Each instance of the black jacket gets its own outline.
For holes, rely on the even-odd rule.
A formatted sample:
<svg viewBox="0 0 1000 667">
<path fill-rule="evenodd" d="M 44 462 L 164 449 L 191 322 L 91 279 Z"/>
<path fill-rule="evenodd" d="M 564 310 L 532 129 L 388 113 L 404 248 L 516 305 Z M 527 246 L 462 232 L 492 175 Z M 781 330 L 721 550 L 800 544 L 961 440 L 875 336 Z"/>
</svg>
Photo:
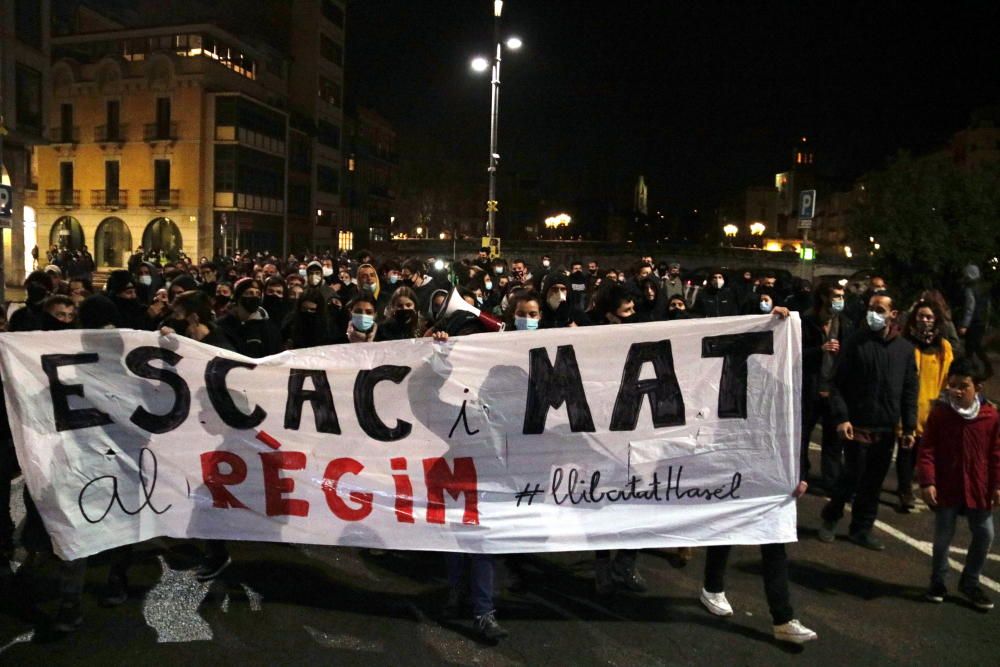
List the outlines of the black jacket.
<svg viewBox="0 0 1000 667">
<path fill-rule="evenodd" d="M 837 424 L 850 420 L 852 427 L 881 432 L 892 431 L 901 420 L 904 432 L 911 433 L 916 429 L 918 381 L 913 345 L 900 335 L 896 327 L 887 338 L 864 327 L 856 332 L 841 349 L 839 362 L 830 397 L 832 414 Z"/>
<path fill-rule="evenodd" d="M 250 358 L 260 358 L 281 352 L 283 348 L 280 330 L 273 320 L 268 318 L 266 312 L 262 308 L 257 310 L 263 317 L 241 321 L 236 314 L 231 313 L 220 319 L 217 323 L 219 328 L 233 344 L 234 350 Z"/>
<path fill-rule="evenodd" d="M 824 353 L 822 347 L 826 340 L 826 335 L 819 317 L 811 311 L 804 314 L 801 321 L 802 331 L 802 395 L 804 399 L 816 397 L 821 388 L 821 384 Z M 843 355 L 846 342 L 853 336 L 855 329 L 848 318 L 841 313 L 836 313 L 832 316 L 836 319 L 837 336 L 830 337 L 839 341 L 841 345 L 841 351 L 832 357 L 833 361 L 833 373 L 836 374 L 836 368 Z"/>
<path fill-rule="evenodd" d="M 738 298 L 728 286 L 720 289 L 708 288 L 701 290 L 692 309 L 695 314 L 704 317 L 717 317 L 738 315 L 740 306 Z"/>
</svg>

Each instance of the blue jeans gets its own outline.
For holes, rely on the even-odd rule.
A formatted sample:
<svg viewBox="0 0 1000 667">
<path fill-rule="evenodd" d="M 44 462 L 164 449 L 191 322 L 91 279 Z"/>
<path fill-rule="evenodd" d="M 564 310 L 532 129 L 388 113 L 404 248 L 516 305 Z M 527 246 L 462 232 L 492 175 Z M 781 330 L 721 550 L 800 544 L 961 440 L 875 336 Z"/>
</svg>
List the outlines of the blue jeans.
<svg viewBox="0 0 1000 667">
<path fill-rule="evenodd" d="M 978 586 L 980 574 L 985 563 L 994 537 L 994 526 L 991 510 L 980 510 L 966 509 L 965 511 L 972 538 L 959 584 L 960 590 Z M 954 535 L 960 510 L 956 507 L 940 507 L 935 510 L 935 528 L 933 550 L 931 583 L 943 585 L 948 571 L 948 550 Z"/>
<path fill-rule="evenodd" d="M 494 589 L 495 561 L 492 554 L 460 553 L 446 553 L 445 555 L 449 584 L 453 590 L 461 591 L 466 573 L 468 574 L 468 589 L 470 601 L 474 617 L 481 616 L 495 610 L 493 601 Z"/>
</svg>

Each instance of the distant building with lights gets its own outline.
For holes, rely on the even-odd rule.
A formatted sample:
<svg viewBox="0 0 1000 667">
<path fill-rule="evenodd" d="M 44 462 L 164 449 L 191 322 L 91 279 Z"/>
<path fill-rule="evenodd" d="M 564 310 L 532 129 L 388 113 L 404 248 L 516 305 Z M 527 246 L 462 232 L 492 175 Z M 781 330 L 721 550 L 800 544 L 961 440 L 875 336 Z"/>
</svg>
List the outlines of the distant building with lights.
<svg viewBox="0 0 1000 667">
<path fill-rule="evenodd" d="M 38 244 L 43 251 L 49 245 L 72 249 L 89 246 L 99 267 L 122 266 L 129 251 L 139 245 L 174 257 L 181 252 L 195 258 L 243 249 L 280 253 L 336 247 L 343 218 L 342 192 L 343 56 L 345 17 L 343 2 L 298 0 L 285 4 L 242 9 L 236 0 L 208 0 L 170 5 L 139 0 L 135 3 L 109 3 L 96 12 L 89 3 L 79 4 L 52 39 L 51 102 L 44 123 L 49 144 L 38 149 Z M 268 39 L 239 28 L 239 18 L 272 33 Z M 225 17 L 228 10 L 239 32 L 230 31 L 225 20 L 201 19 L 203 12 Z"/>
</svg>

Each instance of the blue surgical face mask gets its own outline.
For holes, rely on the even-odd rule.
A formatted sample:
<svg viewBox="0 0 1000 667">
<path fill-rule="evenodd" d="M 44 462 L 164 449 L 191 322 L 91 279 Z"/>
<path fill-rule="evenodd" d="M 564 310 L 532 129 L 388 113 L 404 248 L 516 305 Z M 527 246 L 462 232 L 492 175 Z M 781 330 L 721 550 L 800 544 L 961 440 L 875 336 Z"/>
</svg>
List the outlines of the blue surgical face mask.
<svg viewBox="0 0 1000 667">
<path fill-rule="evenodd" d="M 494 273 L 498 275 L 502 274 L 504 270 L 502 266 L 495 266 L 494 269 Z"/>
<path fill-rule="evenodd" d="M 773 308 L 773 304 L 768 301 L 760 301 L 760 309 L 762 313 L 770 313 Z"/>
<path fill-rule="evenodd" d="M 351 318 L 354 329 L 360 332 L 366 332 L 370 330 L 374 324 L 374 316 L 360 313 L 353 313 Z"/>
<path fill-rule="evenodd" d="M 493 285 L 491 281 L 486 281 L 484 284 L 486 291 L 491 291 L 493 287 Z"/>
<path fill-rule="evenodd" d="M 831 310 L 834 312 L 839 312 L 843 311 L 846 302 L 842 299 L 838 299 L 840 300 L 835 300 L 831 302 Z"/>
<path fill-rule="evenodd" d="M 870 330 L 877 332 L 885 328 L 886 324 L 886 320 L 885 316 L 874 311 L 868 310 L 866 316 L 866 322 Z"/>
<path fill-rule="evenodd" d="M 521 331 L 533 331 L 538 329 L 540 322 L 538 319 L 516 316 L 515 317 L 515 329 Z"/>
<path fill-rule="evenodd" d="M 389 274 L 388 279 L 389 283 L 395 285 L 399 280 L 399 276 L 395 274 Z"/>
</svg>

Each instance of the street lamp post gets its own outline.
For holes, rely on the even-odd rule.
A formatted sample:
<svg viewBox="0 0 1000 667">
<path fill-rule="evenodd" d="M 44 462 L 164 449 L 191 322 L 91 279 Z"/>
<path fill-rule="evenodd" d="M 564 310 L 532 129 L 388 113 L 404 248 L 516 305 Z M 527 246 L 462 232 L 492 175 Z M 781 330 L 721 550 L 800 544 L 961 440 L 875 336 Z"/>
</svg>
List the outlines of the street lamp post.
<svg viewBox="0 0 1000 667">
<path fill-rule="evenodd" d="M 490 143 L 488 174 L 489 178 L 489 190 L 487 206 L 487 213 L 486 236 L 492 238 L 495 231 L 495 218 L 498 207 L 496 196 L 496 175 L 499 158 L 498 149 L 498 127 L 500 80 L 500 71 L 503 44 L 500 38 L 500 21 L 503 5 L 503 0 L 494 0 L 494 33 L 495 51 L 492 64 L 491 79 Z M 491 65 L 485 57 L 477 57 L 472 62 L 473 69 L 480 72 L 484 71 Z M 507 47 L 516 51 L 522 44 L 521 40 L 516 37 L 512 37 L 506 43 Z"/>
</svg>

